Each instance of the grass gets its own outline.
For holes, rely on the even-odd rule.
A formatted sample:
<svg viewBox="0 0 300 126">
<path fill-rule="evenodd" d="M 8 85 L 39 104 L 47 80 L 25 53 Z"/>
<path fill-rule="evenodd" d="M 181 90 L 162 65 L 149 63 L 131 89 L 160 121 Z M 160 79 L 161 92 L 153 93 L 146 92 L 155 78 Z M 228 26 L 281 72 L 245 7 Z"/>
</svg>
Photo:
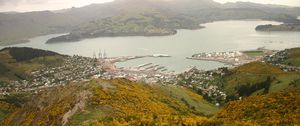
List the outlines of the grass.
<svg viewBox="0 0 300 126">
<path fill-rule="evenodd" d="M 264 54 L 264 52 L 262 51 L 244 51 L 243 53 L 251 57 L 257 57 L 265 55 Z"/>
<path fill-rule="evenodd" d="M 267 75 L 272 74 L 280 74 L 285 72 L 283 71 L 279 68 L 270 64 L 263 63 L 259 62 L 251 62 L 253 63 L 249 63 L 236 68 L 232 71 L 235 73 L 245 73 L 261 75 L 263 74 Z"/>
<path fill-rule="evenodd" d="M 290 58 L 286 60 L 285 59 L 284 64 L 286 64 L 300 67 L 300 58 Z"/>
<path fill-rule="evenodd" d="M 278 92 L 289 89 L 294 88 L 289 85 L 289 84 L 295 80 L 296 80 L 300 79 L 300 75 L 295 73 L 288 73 L 284 74 L 274 75 L 275 79 L 271 84 L 269 89 L 269 93 Z M 253 92 L 251 96 L 255 96 L 263 94 L 263 89 L 259 90 L 255 91 L 257 92 Z"/>
<path fill-rule="evenodd" d="M 282 62 L 285 64 L 286 64 L 300 67 L 300 48 L 292 48 L 294 49 L 290 49 L 289 48 L 288 53 L 287 57 L 289 57 Z"/>
<path fill-rule="evenodd" d="M 11 80 L 21 80 L 25 79 L 29 80 L 31 78 L 30 75 L 31 72 L 37 70 L 41 68 L 45 68 L 45 67 L 58 65 L 62 63 L 63 63 L 63 56 L 58 56 L 60 55 L 53 56 L 39 57 L 26 61 L 18 62 L 9 55 L 9 51 L 3 51 L 1 52 L 0 53 L 0 81 L 7 82 Z"/>
<path fill-rule="evenodd" d="M 84 122 L 91 120 L 99 120 L 104 118 L 105 117 L 105 113 L 103 113 L 100 109 L 95 106 L 88 106 L 85 111 L 77 111 L 72 117 L 69 122 L 70 126 L 76 126 Z"/>
<path fill-rule="evenodd" d="M 15 111 L 30 99 L 30 97 L 32 97 L 33 96 L 29 93 L 12 93 L 12 94 L 7 96 L 1 95 L 0 96 L 0 121 L 4 119 L 9 115 Z"/>
<path fill-rule="evenodd" d="M 236 93 L 236 87 L 240 86 L 238 85 L 249 84 L 251 85 L 264 82 L 268 77 L 270 75 L 266 75 L 262 74 L 260 75 L 248 73 L 237 73 L 239 74 L 234 74 L 230 76 L 225 78 L 225 82 L 226 82 L 224 90 L 230 95 L 232 95 Z"/>
<path fill-rule="evenodd" d="M 250 63 L 236 68 L 232 71 L 232 74 L 228 75 L 223 78 L 224 84 L 224 89 L 227 94 L 231 96 L 231 95 L 235 95 L 238 91 L 238 87 L 242 86 L 243 85 L 249 85 L 262 84 L 266 81 L 268 77 L 272 78 L 271 84 L 270 82 L 269 92 L 278 92 L 283 90 L 292 88 L 289 84 L 294 81 L 300 79 L 300 74 L 295 73 L 291 73 L 285 72 L 278 68 L 278 67 L 263 63 L 255 62 L 254 63 Z M 255 90 L 249 95 L 259 95 L 263 94 L 265 89 L 263 88 L 257 88 L 257 90 Z M 264 87 L 264 85 L 263 85 L 259 85 L 257 86 Z"/>
<path fill-rule="evenodd" d="M 276 77 L 277 81 L 274 81 L 271 85 L 269 91 L 270 92 L 276 92 L 281 91 L 285 89 L 291 88 L 289 84 L 293 81 L 296 80 L 300 79 L 300 75 L 299 74 L 295 74 L 291 73 L 289 74 L 285 74 L 279 75 Z"/>
<path fill-rule="evenodd" d="M 188 89 L 182 88 L 178 86 L 173 86 L 170 85 L 166 86 L 159 86 L 160 90 L 164 91 L 162 92 L 169 95 L 175 98 L 182 102 L 188 106 L 190 107 L 188 108 L 194 109 L 197 114 L 211 115 L 219 111 L 218 107 L 214 106 L 214 105 L 209 103 L 202 98 L 202 96 L 198 95 L 194 95 L 196 94 L 192 91 Z"/>
</svg>

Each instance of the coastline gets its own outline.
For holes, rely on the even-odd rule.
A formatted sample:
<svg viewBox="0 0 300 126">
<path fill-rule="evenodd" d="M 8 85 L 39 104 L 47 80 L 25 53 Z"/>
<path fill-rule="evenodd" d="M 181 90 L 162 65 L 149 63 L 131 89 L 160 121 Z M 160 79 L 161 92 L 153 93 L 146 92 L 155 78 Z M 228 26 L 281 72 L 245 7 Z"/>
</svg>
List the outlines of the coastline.
<svg viewBox="0 0 300 126">
<path fill-rule="evenodd" d="M 83 38 L 80 40 L 78 41 L 81 41 L 87 39 L 102 38 L 111 37 L 115 38 L 120 37 L 157 37 L 168 36 L 172 36 L 178 34 L 178 31 L 181 30 L 199 30 L 204 29 L 208 26 L 205 25 L 212 23 L 228 21 L 269 21 L 273 23 L 277 22 L 279 24 L 283 22 L 274 21 L 259 19 L 248 19 L 234 20 L 230 19 L 228 20 L 222 20 L 210 21 L 199 23 L 199 27 L 195 28 L 183 28 L 175 29 L 176 31 L 176 33 L 167 35 L 126 35 L 108 36 L 103 36 L 97 37 Z M 62 35 L 66 35 L 70 33 L 68 32 L 58 32 L 56 33 L 52 33 L 48 34 L 36 35 L 31 37 L 23 38 L 29 42 L 18 42 L 4 43 L 0 42 L 0 48 L 3 48 L 7 46 L 11 46 L 15 45 L 22 44 L 30 42 L 31 39 L 34 38 L 42 36 L 55 35 L 59 35 L 55 37 L 58 37 Z M 55 42 L 51 43 L 46 43 L 48 44 L 65 43 L 70 43 L 68 42 Z M 70 41 L 73 42 L 79 42 L 77 41 Z M 54 38 L 53 36 L 52 38 Z"/>
</svg>

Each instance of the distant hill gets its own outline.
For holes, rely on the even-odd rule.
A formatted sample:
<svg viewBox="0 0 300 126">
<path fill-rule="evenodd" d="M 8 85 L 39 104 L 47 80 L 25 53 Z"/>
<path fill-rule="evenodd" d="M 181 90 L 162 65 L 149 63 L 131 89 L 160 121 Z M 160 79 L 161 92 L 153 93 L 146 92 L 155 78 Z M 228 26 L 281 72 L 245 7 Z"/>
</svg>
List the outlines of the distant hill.
<svg viewBox="0 0 300 126">
<path fill-rule="evenodd" d="M 272 31 L 298 31 L 299 33 L 300 29 L 300 24 L 289 24 L 273 25 L 269 24 L 267 25 L 260 25 L 256 27 L 256 30 L 259 31 L 271 32 Z"/>
<path fill-rule="evenodd" d="M 225 8 L 247 8 L 258 9 L 264 11 L 268 13 L 279 14 L 283 14 L 283 12 L 292 16 L 298 16 L 300 12 L 300 7 L 291 7 L 283 5 L 278 5 L 266 4 L 262 4 L 247 2 L 240 2 L 230 3 L 231 2 L 224 4 Z"/>
<path fill-rule="evenodd" d="M 79 28 L 72 30 L 70 34 L 57 37 L 49 39 L 46 43 L 66 42 L 79 41 L 85 38 L 107 37 L 124 36 L 155 36 L 172 35 L 177 33 L 177 29 L 197 29 L 202 28 L 198 23 L 198 22 L 195 18 L 191 18 L 183 15 L 163 14 L 153 11 L 155 12 L 151 12 L 132 14 L 125 14 L 118 16 L 111 17 L 99 20 L 92 21 L 86 24 L 80 26 Z"/>
<path fill-rule="evenodd" d="M 30 48 L 24 47 L 13 47 L 11 48 L 5 48 L 1 50 L 0 51 L 1 52 L 3 52 L 8 51 L 10 56 L 11 56 L 13 60 L 14 59 L 17 61 L 15 62 L 27 61 L 38 57 L 53 56 L 58 55 L 60 54 L 51 51 L 47 51 L 43 50 Z"/>
<path fill-rule="evenodd" d="M 30 79 L 30 77 L 29 73 L 35 70 L 48 66 L 55 65 L 61 63 L 62 60 L 64 56 L 54 52 L 41 50 L 37 49 L 27 48 L 26 47 L 20 48 L 14 47 L 12 48 L 5 48 L 1 50 L 0 51 L 0 83 L 3 82 L 7 82 L 13 80 L 17 81 L 18 80 Z"/>
<path fill-rule="evenodd" d="M 134 18 L 139 15 L 132 14 L 137 12 L 142 13 L 153 12 L 157 12 L 163 15 L 174 15 L 173 18 L 180 18 L 184 16 L 195 20 L 198 24 L 213 21 L 235 19 L 259 19 L 276 21 L 287 22 L 299 22 L 295 19 L 299 14 L 299 8 L 293 8 L 284 6 L 264 5 L 248 3 L 239 3 L 227 5 L 223 5 L 212 1 L 213 0 L 170 0 L 166 1 L 162 0 L 146 0 L 142 1 L 138 0 L 117 0 L 113 2 L 102 4 L 94 4 L 79 8 L 74 8 L 49 12 L 51 11 L 45 11 L 21 13 L 0 13 L 0 45 L 6 45 L 24 42 L 29 38 L 36 36 L 55 33 L 66 33 L 75 30 L 92 21 L 99 21 L 105 18 L 112 18 L 125 14 L 131 14 L 131 18 Z M 159 27 L 159 29 L 164 29 L 164 27 Z M 160 26 L 158 22 L 156 25 Z"/>
</svg>

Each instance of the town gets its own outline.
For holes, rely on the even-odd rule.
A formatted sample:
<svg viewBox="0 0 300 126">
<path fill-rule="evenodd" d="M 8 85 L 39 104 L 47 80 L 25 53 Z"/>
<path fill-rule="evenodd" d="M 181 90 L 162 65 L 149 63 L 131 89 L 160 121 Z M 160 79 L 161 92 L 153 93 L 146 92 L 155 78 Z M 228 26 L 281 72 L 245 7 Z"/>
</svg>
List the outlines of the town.
<svg viewBox="0 0 300 126">
<path fill-rule="evenodd" d="M 198 70 L 198 69 L 194 67 L 187 71 L 177 75 L 176 80 L 176 85 L 177 85 L 193 89 L 194 90 L 198 93 L 204 96 L 204 98 L 210 102 L 216 104 L 214 105 L 219 106 L 222 104 L 223 104 L 226 99 L 227 95 L 226 94 L 222 89 L 221 86 L 223 85 L 219 85 L 218 79 L 228 73 L 228 68 L 220 68 L 215 70 L 207 71 Z"/>
<path fill-rule="evenodd" d="M 66 56 L 62 64 L 57 66 L 51 67 L 47 67 L 31 72 L 32 79 L 29 80 L 13 81 L 8 84 L 2 85 L 0 87 L 0 94 L 7 94 L 17 92 L 38 92 L 40 89 L 57 86 L 63 86 L 69 83 L 74 82 L 87 81 L 94 78 L 108 79 L 123 78 L 134 81 L 138 81 L 146 83 L 168 82 L 170 83 L 174 82 L 176 75 L 172 72 L 168 72 L 164 66 L 155 65 L 151 63 L 141 65 L 136 68 L 117 68 L 115 65 L 116 62 L 123 62 L 139 58 L 151 57 L 155 57 L 159 58 L 164 57 L 171 57 L 165 54 L 158 54 L 142 56 L 130 56 L 112 57 L 108 58 L 106 52 L 102 53 L 100 52 L 97 58 L 94 53 L 94 56 L 93 58 L 79 56 L 77 55 L 70 56 Z"/>
<path fill-rule="evenodd" d="M 280 63 L 282 62 L 288 58 L 287 56 L 288 54 L 288 50 L 282 50 L 284 51 L 280 51 L 271 55 L 265 56 L 263 61 L 264 61 L 279 67 L 286 72 L 295 72 L 300 73 L 300 67 L 294 66 L 291 64 L 284 64 Z"/>
<path fill-rule="evenodd" d="M 136 81 L 148 84 L 152 84 L 156 83 L 163 84 L 169 84 L 189 88 L 195 91 L 199 94 L 203 95 L 204 98 L 217 106 L 223 106 L 228 97 L 219 82 L 222 77 L 228 73 L 230 68 L 226 67 L 208 71 L 199 70 L 195 67 L 190 68 L 184 72 L 177 74 L 173 71 L 169 71 L 166 67 L 151 63 L 141 64 L 135 67 L 127 68 L 122 67 L 118 68 L 114 63 L 123 62 L 140 58 L 153 57 L 159 58 L 164 57 L 171 57 L 165 54 L 158 54 L 142 56 L 131 56 L 111 57 L 107 57 L 106 53 L 99 52 L 98 57 L 95 56 L 92 58 L 75 55 L 66 57 L 61 65 L 53 67 L 47 67 L 36 71 L 30 72 L 33 78 L 29 80 L 14 81 L 9 84 L 0 87 L 0 94 L 8 94 L 18 92 L 32 92 L 36 93 L 40 91 L 44 88 L 59 86 L 63 86 L 73 82 L 88 81 L 94 78 L 100 78 L 106 80 L 121 78 L 125 78 L 132 81 Z M 286 51 L 281 51 L 276 53 L 268 51 L 269 53 L 264 53 L 267 56 L 262 56 L 250 57 L 245 52 L 237 51 L 233 51 L 231 52 L 226 52 L 204 53 L 193 55 L 193 58 L 200 60 L 215 60 L 237 65 L 243 64 L 254 61 L 268 62 L 281 68 L 286 71 L 293 72 L 299 72 L 300 68 L 277 63 L 286 58 Z"/>
<path fill-rule="evenodd" d="M 12 82 L 6 86 L 0 88 L 0 92 L 3 94 L 7 94 L 11 92 L 21 92 L 36 91 L 42 88 L 57 86 L 64 85 L 71 82 L 75 82 L 82 81 L 86 80 L 95 75 L 97 75 L 101 74 L 102 70 L 98 68 L 97 64 L 97 60 L 90 58 L 75 55 L 73 56 L 68 56 L 66 57 L 61 65 L 53 67 L 48 67 L 32 72 L 31 75 L 33 77 L 31 80 L 15 81 Z"/>
</svg>

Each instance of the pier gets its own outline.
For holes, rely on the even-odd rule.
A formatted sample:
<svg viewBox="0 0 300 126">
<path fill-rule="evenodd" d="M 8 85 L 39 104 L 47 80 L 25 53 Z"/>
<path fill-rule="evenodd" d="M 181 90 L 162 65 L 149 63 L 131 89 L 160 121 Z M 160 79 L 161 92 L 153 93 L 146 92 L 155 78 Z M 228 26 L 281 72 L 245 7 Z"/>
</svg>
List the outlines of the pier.
<svg viewBox="0 0 300 126">
<path fill-rule="evenodd" d="M 109 79 L 116 78 L 125 78 L 134 81 L 141 81 L 149 83 L 155 83 L 159 81 L 169 82 L 173 81 L 175 77 L 176 77 L 174 72 L 169 72 L 167 68 L 158 64 L 149 63 L 141 64 L 137 66 L 128 68 L 123 67 L 117 68 L 119 67 L 116 67 L 115 63 L 120 62 L 125 62 L 131 60 L 142 58 L 152 57 L 157 58 L 163 58 L 170 57 L 169 55 L 163 54 L 154 54 L 154 55 L 134 56 L 130 56 L 110 57 L 100 58 L 98 59 L 101 69 L 102 69 L 108 73 L 103 75 L 103 78 Z"/>
</svg>

